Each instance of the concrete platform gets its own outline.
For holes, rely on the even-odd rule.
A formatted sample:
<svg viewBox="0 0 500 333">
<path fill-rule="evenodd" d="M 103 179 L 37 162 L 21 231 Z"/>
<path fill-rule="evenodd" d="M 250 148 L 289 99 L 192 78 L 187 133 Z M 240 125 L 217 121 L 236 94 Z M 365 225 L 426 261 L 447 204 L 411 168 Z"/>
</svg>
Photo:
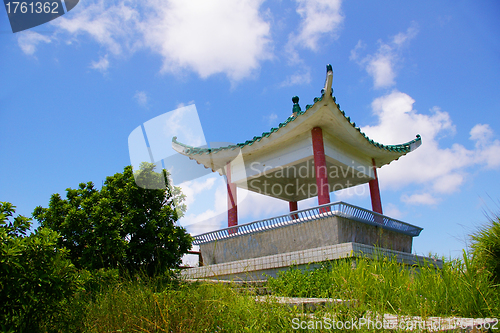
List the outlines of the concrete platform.
<svg viewBox="0 0 500 333">
<path fill-rule="evenodd" d="M 269 256 L 313 249 L 347 243 L 357 243 L 411 254 L 413 237 L 419 236 L 422 228 L 352 205 L 342 202 L 336 202 L 293 212 L 283 215 L 217 230 L 195 236 L 193 244 L 200 246 L 200 251 L 205 265 L 212 265 L 239 261 L 249 259 L 256 259 Z"/>
<path fill-rule="evenodd" d="M 343 258 L 367 257 L 371 258 L 377 253 L 384 256 L 391 257 L 396 256 L 397 262 L 407 265 L 418 265 L 431 264 L 438 268 L 442 268 L 442 260 L 425 257 L 399 251 L 377 248 L 369 245 L 350 242 L 345 243 L 272 255 L 256 258 L 235 261 L 224 263 L 192 268 L 181 271 L 181 275 L 187 279 L 210 279 L 244 281 L 249 281 L 267 279 L 267 276 L 276 277 L 278 272 L 282 270 L 287 270 L 291 266 L 295 266 L 302 269 L 310 269 L 320 267 L 322 262 L 330 261 Z"/>
</svg>

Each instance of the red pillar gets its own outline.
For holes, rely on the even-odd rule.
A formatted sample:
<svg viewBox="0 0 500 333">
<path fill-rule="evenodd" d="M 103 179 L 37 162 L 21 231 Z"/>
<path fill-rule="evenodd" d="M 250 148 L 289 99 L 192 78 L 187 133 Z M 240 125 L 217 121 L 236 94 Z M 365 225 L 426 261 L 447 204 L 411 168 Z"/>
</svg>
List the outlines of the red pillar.
<svg viewBox="0 0 500 333">
<path fill-rule="evenodd" d="M 372 159 L 374 178 L 374 179 L 369 181 L 370 194 L 371 198 L 372 206 L 372 211 L 382 214 L 383 214 L 382 209 L 381 199 L 378 180 L 375 161 L 376 160 Z"/>
<path fill-rule="evenodd" d="M 235 184 L 231 182 L 231 167 L 229 161 L 226 165 L 226 172 L 228 200 L 227 204 L 228 206 L 228 227 L 234 226 L 238 224 L 237 207 L 237 189 Z"/>
<path fill-rule="evenodd" d="M 298 209 L 298 205 L 297 201 L 289 201 L 289 204 L 290 212 L 297 211 Z M 298 218 L 298 214 L 292 214 L 291 217 L 292 219 L 296 219 Z"/>
<path fill-rule="evenodd" d="M 321 205 L 330 203 L 329 186 L 328 181 L 328 177 L 325 154 L 324 149 L 324 145 L 322 131 L 321 127 L 316 127 L 311 130 L 313 148 L 315 169 L 316 183 L 318 191 L 318 204 Z M 325 210 L 329 212 L 329 209 Z"/>
</svg>

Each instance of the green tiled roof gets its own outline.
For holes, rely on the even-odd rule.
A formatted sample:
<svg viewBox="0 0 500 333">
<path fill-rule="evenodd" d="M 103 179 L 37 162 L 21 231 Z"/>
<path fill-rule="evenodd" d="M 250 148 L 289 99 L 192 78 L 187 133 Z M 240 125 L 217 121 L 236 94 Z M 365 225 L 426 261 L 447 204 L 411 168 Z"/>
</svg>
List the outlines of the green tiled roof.
<svg viewBox="0 0 500 333">
<path fill-rule="evenodd" d="M 314 98 L 314 104 L 312 105 L 306 105 L 305 111 L 302 111 L 298 103 L 299 99 L 296 95 L 291 99 L 294 103 L 292 111 L 297 114 L 291 116 L 285 121 L 281 123 L 276 127 L 271 128 L 268 132 L 264 132 L 258 136 L 254 136 L 253 139 L 245 141 L 246 142 L 217 148 L 202 148 L 186 145 L 177 141 L 177 137 L 173 137 L 172 142 L 184 147 L 185 148 L 184 153 L 188 155 L 205 154 L 216 153 L 223 150 L 233 150 L 237 148 L 242 148 L 246 146 L 250 146 L 256 142 L 260 142 L 264 138 L 270 137 L 274 133 L 278 131 L 303 115 L 315 104 L 322 100 L 324 96 L 324 92 L 322 90 L 322 96 Z M 417 134 L 416 138 L 406 143 L 395 145 L 385 145 L 377 142 L 371 139 L 357 126 L 355 122 L 351 122 L 350 117 L 346 116 L 345 112 L 340 109 L 340 105 L 336 103 L 336 98 L 333 96 L 333 100 L 344 117 L 351 125 L 355 129 L 372 145 L 382 150 L 405 154 L 411 151 L 410 146 L 416 142 L 421 141 L 421 136 Z"/>
</svg>

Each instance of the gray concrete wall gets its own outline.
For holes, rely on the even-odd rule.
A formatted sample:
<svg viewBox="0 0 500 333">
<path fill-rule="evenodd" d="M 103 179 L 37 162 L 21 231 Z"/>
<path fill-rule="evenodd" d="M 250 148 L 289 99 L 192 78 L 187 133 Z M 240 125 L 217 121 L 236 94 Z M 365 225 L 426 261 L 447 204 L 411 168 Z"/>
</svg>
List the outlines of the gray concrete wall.
<svg viewBox="0 0 500 333">
<path fill-rule="evenodd" d="M 363 223 L 358 221 L 336 216 L 331 216 L 326 218 L 290 225 L 268 230 L 244 235 L 240 235 L 229 238 L 199 245 L 205 265 L 210 265 L 230 262 L 296 251 L 306 250 L 320 247 L 344 243 L 353 242 L 361 244 L 372 245 L 403 252 L 411 253 L 412 237 Z"/>
<path fill-rule="evenodd" d="M 338 218 L 337 222 L 339 235 L 338 238 L 339 243 L 346 243 L 350 242 L 368 245 L 374 245 L 382 248 L 409 253 L 411 253 L 412 247 L 412 237 L 407 235 L 381 228 L 357 221 L 344 218 Z"/>
<path fill-rule="evenodd" d="M 182 270 L 181 275 L 186 278 L 191 279 L 242 280 L 245 281 L 252 281 L 266 279 L 270 276 L 275 277 L 279 271 L 288 270 L 291 266 L 303 269 L 311 269 L 319 267 L 323 264 L 343 258 L 379 258 L 383 257 L 393 259 L 407 267 L 431 265 L 436 268 L 442 268 L 443 261 L 439 259 L 423 257 L 403 252 L 385 249 L 376 248 L 368 245 L 353 243 L 344 243 L 340 244 L 327 246 L 298 251 L 283 253 L 262 257 L 210 265 Z"/>
</svg>

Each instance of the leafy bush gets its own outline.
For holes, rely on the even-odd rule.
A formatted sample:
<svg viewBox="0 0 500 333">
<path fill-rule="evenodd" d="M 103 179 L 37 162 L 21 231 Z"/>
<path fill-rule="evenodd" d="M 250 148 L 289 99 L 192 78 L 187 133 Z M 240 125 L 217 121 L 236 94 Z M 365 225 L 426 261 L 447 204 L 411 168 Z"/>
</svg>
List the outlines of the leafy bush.
<svg viewBox="0 0 500 333">
<path fill-rule="evenodd" d="M 490 223 L 472 235 L 472 248 L 474 257 L 477 262 L 487 273 L 491 275 L 492 280 L 498 285 L 500 285 L 500 216 L 495 217 L 490 219 Z"/>
<path fill-rule="evenodd" d="M 59 233 L 46 228 L 40 228 L 28 236 L 27 233 L 31 224 L 30 219 L 22 216 L 15 217 L 13 221 L 9 221 L 15 211 L 15 206 L 7 202 L 0 202 L 0 300 L 0 324 L 3 331 L 28 332 L 37 332 L 42 330 L 41 326 L 61 320 L 67 320 L 60 313 L 66 311 L 67 304 L 81 284 L 74 266 L 67 257 L 69 251 L 58 246 Z M 43 331 L 50 330 L 48 326 Z"/>
</svg>

